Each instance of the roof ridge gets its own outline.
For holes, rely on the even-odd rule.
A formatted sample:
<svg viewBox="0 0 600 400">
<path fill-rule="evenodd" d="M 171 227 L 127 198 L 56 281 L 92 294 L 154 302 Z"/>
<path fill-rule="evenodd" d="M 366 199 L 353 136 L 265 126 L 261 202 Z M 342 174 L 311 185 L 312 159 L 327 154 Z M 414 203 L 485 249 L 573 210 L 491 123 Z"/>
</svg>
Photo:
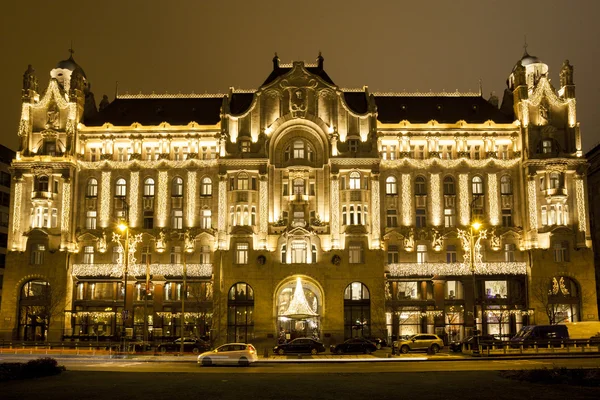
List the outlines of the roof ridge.
<svg viewBox="0 0 600 400">
<path fill-rule="evenodd" d="M 211 94 L 207 93 L 199 94 L 194 93 L 186 94 L 179 93 L 175 94 L 171 94 L 167 93 L 161 94 L 154 93 L 149 94 L 145 94 L 141 92 L 137 94 L 128 94 L 130 93 L 120 94 L 116 95 L 116 99 L 175 99 L 198 98 L 223 98 L 226 94 L 218 93 Z"/>
<path fill-rule="evenodd" d="M 407 91 L 399 92 L 375 92 L 371 93 L 375 96 L 402 97 L 481 97 L 481 94 L 478 92 L 459 92 L 457 88 L 457 90 L 453 92 L 448 92 L 444 91 L 440 92 L 435 92 L 431 91 L 427 92 L 419 92 L 421 91 L 413 92 L 405 92 Z"/>
</svg>

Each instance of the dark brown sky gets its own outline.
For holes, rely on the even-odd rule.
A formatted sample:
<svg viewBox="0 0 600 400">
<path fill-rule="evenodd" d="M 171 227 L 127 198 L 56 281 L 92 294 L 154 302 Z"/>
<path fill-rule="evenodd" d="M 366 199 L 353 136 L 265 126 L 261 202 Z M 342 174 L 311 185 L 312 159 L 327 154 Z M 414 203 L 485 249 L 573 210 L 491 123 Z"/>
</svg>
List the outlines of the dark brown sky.
<svg viewBox="0 0 600 400">
<path fill-rule="evenodd" d="M 254 1 L 248 0 L 194 1 L 164 0 L 64 0 L 59 2 L 43 0 L 9 1 L 19 4 L 3 5 L 0 17 L 0 80 L 2 91 L 0 98 L 0 143 L 16 149 L 22 76 L 29 63 L 36 69 L 41 87 L 47 85 L 49 73 L 58 61 L 67 58 L 71 40 L 76 51 L 75 59 L 84 68 L 98 103 L 104 93 L 112 99 L 119 80 L 119 92 L 226 92 L 229 87 L 255 88 L 269 75 L 274 50 L 278 52 L 282 62 L 297 60 L 314 61 L 320 49 L 324 53 L 326 70 L 335 83 L 342 87 L 369 87 L 371 91 L 477 90 L 481 77 L 485 98 L 492 90 L 501 96 L 507 77 L 522 54 L 525 34 L 529 44 L 528 51 L 549 65 L 551 78 L 558 85 L 558 70 L 567 57 L 575 69 L 578 119 L 581 123 L 585 151 L 600 141 L 600 76 L 600 21 L 600 0 L 566 0 L 451 0 L 446 1 L 406 0 L 371 1 L 351 0 Z"/>
</svg>

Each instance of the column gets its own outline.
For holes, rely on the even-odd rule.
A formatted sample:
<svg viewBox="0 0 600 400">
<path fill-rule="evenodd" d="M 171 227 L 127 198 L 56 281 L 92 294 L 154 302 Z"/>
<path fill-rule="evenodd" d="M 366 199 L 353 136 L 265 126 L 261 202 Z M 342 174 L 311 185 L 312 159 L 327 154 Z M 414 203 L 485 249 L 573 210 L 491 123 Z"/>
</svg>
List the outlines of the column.
<svg viewBox="0 0 600 400">
<path fill-rule="evenodd" d="M 412 198 L 412 191 L 411 178 L 410 174 L 402 174 L 401 180 L 402 188 L 402 202 L 401 200 L 402 208 L 402 225 L 407 226 L 411 226 L 413 221 L 413 217 L 412 213 L 413 209 Z"/>
<path fill-rule="evenodd" d="M 442 223 L 442 204 L 441 200 L 440 179 L 440 174 L 430 174 L 430 187 L 431 209 L 431 214 L 432 222 L 434 226 L 440 226 Z"/>
<path fill-rule="evenodd" d="M 196 202 L 197 172 L 194 170 L 187 172 L 186 198 L 187 218 L 187 227 L 194 227 L 196 223 Z"/>
<path fill-rule="evenodd" d="M 469 192 L 469 178 L 468 174 L 459 174 L 459 219 L 461 225 L 466 226 L 470 224 L 470 215 Z"/>
<path fill-rule="evenodd" d="M 491 172 L 488 176 L 488 202 L 489 216 L 490 224 L 494 226 L 499 225 L 500 221 L 498 202 L 498 183 L 497 174 Z"/>
<path fill-rule="evenodd" d="M 340 227 L 339 214 L 340 207 L 339 202 L 339 175 L 332 173 L 331 176 L 331 201 L 330 208 L 331 218 L 332 248 L 336 249 L 340 248 L 340 242 L 339 231 Z"/>
<path fill-rule="evenodd" d="M 381 229 L 380 224 L 381 220 L 380 209 L 380 190 L 379 175 L 374 173 L 371 177 L 371 222 L 372 220 L 371 228 L 372 226 L 371 232 L 372 236 L 371 247 L 373 249 L 380 249 L 380 237 Z"/>
<path fill-rule="evenodd" d="M 130 181 L 129 202 L 128 207 L 129 205 L 129 226 L 134 228 L 138 226 L 137 222 L 139 217 L 139 179 L 139 171 L 132 171 L 130 174 Z"/>
<path fill-rule="evenodd" d="M 111 171 L 103 171 L 101 177 L 100 205 L 100 226 L 104 228 L 108 227 L 110 221 L 111 199 Z"/>
</svg>

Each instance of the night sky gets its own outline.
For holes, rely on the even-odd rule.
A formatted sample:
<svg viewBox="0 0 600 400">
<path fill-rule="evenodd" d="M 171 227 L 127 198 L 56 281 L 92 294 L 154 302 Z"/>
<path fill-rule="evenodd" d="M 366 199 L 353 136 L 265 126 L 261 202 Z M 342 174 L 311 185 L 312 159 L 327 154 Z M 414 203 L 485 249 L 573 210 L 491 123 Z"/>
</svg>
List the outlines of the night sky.
<svg viewBox="0 0 600 400">
<path fill-rule="evenodd" d="M 71 40 L 75 51 L 74 58 L 84 69 L 98 103 L 105 93 L 113 100 L 117 80 L 120 93 L 165 93 L 226 93 L 230 86 L 245 89 L 257 88 L 271 72 L 273 53 L 277 51 L 282 63 L 300 60 L 313 63 L 321 50 L 325 59 L 325 69 L 334 82 L 342 88 L 369 86 L 370 91 L 478 91 L 480 78 L 485 99 L 493 90 L 501 98 L 508 75 L 522 55 L 525 34 L 529 52 L 548 64 L 552 81 L 558 86 L 558 73 L 565 58 L 574 66 L 578 119 L 581 123 L 584 152 L 600 141 L 600 109 L 597 105 L 600 93 L 600 21 L 600 0 L 567 1 L 563 0 L 499 1 L 488 0 L 416 1 L 395 0 L 381 1 L 348 0 L 258 1 L 242 0 L 214 1 L 114 0 L 10 1 L 3 2 L 0 23 L 1 74 L 0 143 L 16 150 L 23 73 L 30 63 L 36 70 L 41 89 L 46 87 L 50 71 L 58 61 L 68 58 Z"/>
</svg>

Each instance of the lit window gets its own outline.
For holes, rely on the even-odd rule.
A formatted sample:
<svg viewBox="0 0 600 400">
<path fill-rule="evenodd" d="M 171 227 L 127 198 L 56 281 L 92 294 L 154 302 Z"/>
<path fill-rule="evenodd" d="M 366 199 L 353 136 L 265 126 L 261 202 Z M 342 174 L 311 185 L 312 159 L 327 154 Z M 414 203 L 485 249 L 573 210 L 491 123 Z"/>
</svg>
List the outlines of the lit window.
<svg viewBox="0 0 600 400">
<path fill-rule="evenodd" d="M 238 175 L 237 182 L 237 190 L 248 190 L 249 186 L 249 178 L 247 174 L 245 173 L 241 173 Z"/>
<path fill-rule="evenodd" d="M 172 246 L 171 249 L 170 260 L 171 264 L 181 264 L 182 258 L 181 250 L 181 246 Z"/>
<path fill-rule="evenodd" d="M 211 214 L 212 214 L 210 209 L 204 209 L 202 210 L 201 223 L 201 228 L 204 229 L 211 229 L 212 225 L 211 218 Z"/>
<path fill-rule="evenodd" d="M 514 262 L 515 260 L 515 252 L 516 248 L 515 244 L 510 243 L 506 243 L 504 246 L 504 257 L 506 262 Z"/>
<path fill-rule="evenodd" d="M 425 245 L 417 245 L 417 263 L 423 263 L 427 262 L 427 246 Z"/>
<path fill-rule="evenodd" d="M 183 210 L 172 210 L 172 224 L 171 224 L 173 229 L 183 229 Z"/>
<path fill-rule="evenodd" d="M 211 255 L 210 246 L 206 245 L 202 245 L 200 249 L 200 264 L 210 264 L 212 263 L 211 259 Z"/>
<path fill-rule="evenodd" d="M 446 284 L 446 288 L 445 299 L 453 300 L 454 299 L 462 299 L 463 297 L 463 291 L 462 282 L 458 281 L 447 281 Z"/>
<path fill-rule="evenodd" d="M 87 211 L 86 214 L 86 229 L 96 229 L 97 223 L 97 212 L 95 211 Z"/>
<path fill-rule="evenodd" d="M 362 243 L 350 243 L 349 246 L 349 263 L 352 264 L 362 263 L 363 261 L 363 248 Z"/>
<path fill-rule="evenodd" d="M 151 197 L 155 195 L 155 184 L 154 179 L 150 178 L 147 178 L 144 182 L 144 196 Z"/>
<path fill-rule="evenodd" d="M 424 177 L 418 176 L 415 180 L 415 195 L 426 195 L 427 193 L 426 186 L 426 182 Z"/>
<path fill-rule="evenodd" d="M 391 195 L 397 195 L 397 181 L 396 177 L 392 176 L 391 176 L 386 179 L 386 194 Z"/>
<path fill-rule="evenodd" d="M 303 141 L 301 140 L 295 140 L 293 144 L 293 158 L 296 159 L 304 159 L 305 157 L 305 145 Z"/>
<path fill-rule="evenodd" d="M 84 246 L 83 259 L 83 263 L 86 264 L 93 264 L 94 262 L 94 247 L 92 246 Z"/>
<path fill-rule="evenodd" d="M 387 215 L 386 222 L 388 227 L 397 227 L 398 225 L 397 210 L 395 209 L 388 209 L 387 211 Z"/>
<path fill-rule="evenodd" d="M 41 244 L 34 244 L 31 248 L 31 258 L 30 263 L 34 265 L 39 265 L 43 264 L 44 260 L 44 254 L 46 249 L 45 245 Z"/>
<path fill-rule="evenodd" d="M 485 281 L 485 296 L 488 298 L 507 298 L 507 281 Z"/>
<path fill-rule="evenodd" d="M 305 183 L 304 179 L 298 178 L 293 180 L 293 194 L 300 195 L 304 195 L 305 193 Z"/>
<path fill-rule="evenodd" d="M 444 211 L 444 226 L 447 227 L 454 227 L 456 223 L 455 213 L 453 208 L 445 208 Z"/>
<path fill-rule="evenodd" d="M 244 153 L 249 153 L 251 149 L 251 144 L 249 140 L 244 140 L 240 141 L 241 152 Z"/>
<path fill-rule="evenodd" d="M 237 243 L 236 246 L 236 264 L 246 264 L 248 263 L 249 251 L 249 244 L 247 243 Z"/>
<path fill-rule="evenodd" d="M 554 172 L 550 174 L 550 178 L 549 182 L 550 186 L 549 188 L 552 189 L 558 189 L 560 186 L 560 177 L 559 173 Z"/>
<path fill-rule="evenodd" d="M 544 154 L 548 154 L 552 152 L 552 142 L 549 140 L 543 140 L 542 143 L 542 153 Z"/>
<path fill-rule="evenodd" d="M 97 197 L 98 193 L 98 183 L 96 179 L 93 178 L 88 181 L 86 191 L 86 196 L 89 197 Z"/>
<path fill-rule="evenodd" d="M 174 197 L 182 197 L 183 195 L 183 179 L 180 177 L 175 177 L 172 181 L 171 192 L 171 196 Z"/>
<path fill-rule="evenodd" d="M 202 180 L 201 191 L 201 195 L 204 196 L 211 196 L 212 194 L 212 182 L 211 178 L 205 176 Z"/>
<path fill-rule="evenodd" d="M 472 178 L 472 194 L 475 195 L 483 195 L 484 192 L 483 187 L 483 180 L 480 176 L 476 176 Z"/>
<path fill-rule="evenodd" d="M 125 197 L 127 193 L 127 185 L 125 179 L 121 178 L 116 181 L 115 192 L 115 196 L 118 197 Z"/>
<path fill-rule="evenodd" d="M 352 172 L 351 174 L 350 172 L 350 178 L 349 185 L 351 190 L 360 189 L 361 178 L 360 173 L 356 172 Z"/>
<path fill-rule="evenodd" d="M 500 190 L 502 195 L 508 195 L 512 194 L 512 185 L 511 178 L 507 175 L 505 175 L 501 177 L 501 181 Z"/>
<path fill-rule="evenodd" d="M 399 262 L 399 247 L 396 245 L 389 245 L 388 247 L 387 256 L 387 260 L 388 264 L 394 264 Z"/>
</svg>

